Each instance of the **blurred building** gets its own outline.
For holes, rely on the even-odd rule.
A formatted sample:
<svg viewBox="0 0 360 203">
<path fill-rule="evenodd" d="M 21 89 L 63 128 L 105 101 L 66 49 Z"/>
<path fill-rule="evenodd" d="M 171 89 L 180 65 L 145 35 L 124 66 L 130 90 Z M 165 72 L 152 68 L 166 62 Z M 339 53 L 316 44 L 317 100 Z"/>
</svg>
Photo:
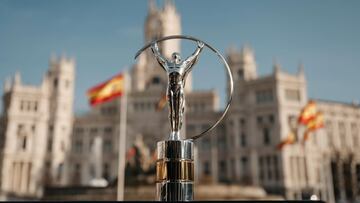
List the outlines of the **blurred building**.
<svg viewBox="0 0 360 203">
<path fill-rule="evenodd" d="M 58 59 L 52 58 L 50 61 L 49 69 L 42 82 L 39 87 L 31 86 L 22 84 L 20 75 L 18 72 L 13 79 L 5 81 L 4 87 L 3 102 L 4 106 L 1 121 L 1 173 L 1 187 L 2 191 L 19 195 L 28 196 L 41 196 L 45 181 L 55 185 L 63 185 L 67 184 L 66 158 L 71 146 L 71 140 L 73 121 L 73 98 L 75 71 L 74 60 L 64 58 Z"/>
<path fill-rule="evenodd" d="M 360 157 L 359 144 L 360 110 L 359 105 L 317 100 L 317 106 L 325 115 L 325 128 L 312 133 L 308 142 L 304 145 L 298 143 L 286 146 L 283 150 L 276 150 L 276 146 L 292 131 L 296 128 L 298 114 L 308 101 L 306 80 L 303 67 L 299 66 L 298 74 L 288 73 L 276 62 L 272 74 L 258 77 L 254 51 L 247 46 L 239 50 L 232 48 L 227 51 L 227 59 L 233 73 L 235 91 L 232 105 L 224 122 L 209 135 L 197 141 L 198 154 L 196 172 L 198 181 L 203 184 L 228 183 L 262 187 L 269 193 L 282 195 L 288 199 L 307 199 L 314 194 L 328 202 L 354 201 L 360 199 Z M 12 83 L 6 82 L 4 90 L 4 110 L 0 122 L 2 154 L 1 171 L 1 187 L 3 191 L 20 195 L 41 196 L 43 187 L 47 185 L 51 186 L 90 185 L 95 180 L 105 179 L 110 182 L 117 177 L 120 112 L 118 99 L 94 107 L 86 114 L 74 116 L 72 111 L 75 70 L 74 61 L 69 58 L 50 59 L 50 68 L 40 88 L 22 85 L 19 75 L 15 76 Z M 150 157 L 156 147 L 156 142 L 165 138 L 169 132 L 167 108 L 158 112 L 157 107 L 159 100 L 165 92 L 167 81 L 166 73 L 159 67 L 151 52 L 147 51 L 130 70 L 131 86 L 128 92 L 127 115 L 127 150 L 140 140 L 143 146 L 142 155 Z M 187 135 L 192 136 L 205 130 L 220 116 L 219 99 L 216 91 L 192 91 L 191 74 L 187 78 L 186 93 L 187 104 L 185 130 Z M 169 35 L 181 34 L 181 26 L 180 17 L 173 3 L 168 0 L 160 10 L 151 0 L 144 28 L 145 44 L 157 38 Z M 170 56 L 172 52 L 180 51 L 179 41 L 167 41 L 160 44 L 160 48 L 165 56 Z M 296 138 L 301 141 L 304 129 L 300 128 L 296 130 Z M 143 159 L 143 168 L 149 167 L 152 159 Z"/>
</svg>

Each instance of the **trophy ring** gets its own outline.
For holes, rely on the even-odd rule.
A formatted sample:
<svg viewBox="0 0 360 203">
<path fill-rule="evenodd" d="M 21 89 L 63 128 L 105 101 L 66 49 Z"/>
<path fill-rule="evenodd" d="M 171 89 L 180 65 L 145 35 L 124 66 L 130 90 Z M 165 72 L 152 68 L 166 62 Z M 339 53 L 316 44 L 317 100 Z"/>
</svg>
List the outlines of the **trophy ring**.
<svg viewBox="0 0 360 203">
<path fill-rule="evenodd" d="M 229 92 L 227 103 L 221 115 L 216 122 L 215 122 L 208 128 L 199 134 L 198 134 L 187 139 L 194 140 L 195 140 L 203 136 L 207 133 L 214 129 L 223 119 L 225 116 L 230 106 L 232 100 L 233 94 L 233 79 L 231 71 L 229 66 L 224 57 L 221 55 L 219 51 L 207 43 L 203 41 L 191 36 L 181 35 L 173 35 L 171 36 L 167 36 L 153 41 L 149 43 L 142 48 L 136 53 L 135 58 L 135 59 L 145 50 L 151 46 L 151 44 L 173 39 L 183 39 L 197 42 L 201 42 L 213 52 L 215 53 L 224 65 L 225 68 L 227 73 L 228 78 Z"/>
</svg>

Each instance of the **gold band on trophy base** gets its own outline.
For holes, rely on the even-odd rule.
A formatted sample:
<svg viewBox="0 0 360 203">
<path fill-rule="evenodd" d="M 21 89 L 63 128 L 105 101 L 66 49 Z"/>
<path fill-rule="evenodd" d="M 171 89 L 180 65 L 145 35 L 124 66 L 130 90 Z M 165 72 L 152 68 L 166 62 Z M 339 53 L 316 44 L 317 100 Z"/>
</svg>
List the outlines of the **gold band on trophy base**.
<svg viewBox="0 0 360 203">
<path fill-rule="evenodd" d="M 169 180 L 172 181 L 176 180 L 177 181 L 194 181 L 194 164 L 193 160 L 167 160 L 161 159 L 163 160 L 158 160 L 156 164 L 156 182 L 160 182 Z"/>
</svg>

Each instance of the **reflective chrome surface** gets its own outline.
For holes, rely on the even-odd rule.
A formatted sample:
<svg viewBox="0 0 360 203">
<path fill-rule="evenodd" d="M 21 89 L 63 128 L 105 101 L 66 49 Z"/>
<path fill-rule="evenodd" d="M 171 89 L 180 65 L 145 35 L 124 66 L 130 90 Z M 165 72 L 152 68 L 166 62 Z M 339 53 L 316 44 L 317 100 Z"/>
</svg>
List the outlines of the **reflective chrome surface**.
<svg viewBox="0 0 360 203">
<path fill-rule="evenodd" d="M 171 182 L 170 181 L 166 182 L 156 183 L 156 187 L 157 195 L 156 193 L 157 199 L 155 200 L 162 201 L 192 201 L 194 196 L 194 187 L 193 182 Z"/>
<path fill-rule="evenodd" d="M 162 68 L 167 72 L 168 76 L 167 98 L 169 106 L 169 116 L 171 128 L 171 132 L 168 140 L 158 142 L 157 147 L 156 178 L 157 200 L 166 201 L 188 201 L 193 200 L 194 194 L 193 186 L 194 174 L 193 140 L 200 138 L 217 126 L 225 116 L 232 100 L 233 90 L 233 80 L 230 68 L 225 59 L 219 52 L 208 44 L 200 40 L 193 37 L 181 35 L 172 35 L 156 40 L 148 44 L 138 51 L 135 58 L 146 49 L 150 47 L 155 57 Z M 185 97 L 184 90 L 186 78 L 189 73 L 197 61 L 200 53 L 205 45 L 218 56 L 223 63 L 227 71 L 229 84 L 228 88 L 229 92 L 228 101 L 223 112 L 218 120 L 207 129 L 199 134 L 194 136 L 189 139 L 185 140 L 180 136 L 180 131 L 182 126 L 185 108 Z M 197 42 L 197 48 L 193 54 L 182 61 L 179 53 L 173 53 L 170 61 L 161 54 L 157 43 L 163 41 L 172 39 L 185 39 Z"/>
<path fill-rule="evenodd" d="M 193 149 L 194 151 L 193 146 L 194 144 L 192 140 L 164 140 L 166 141 L 161 141 L 157 143 L 157 158 L 158 160 L 163 159 L 186 159 L 193 160 L 194 156 Z"/>
<path fill-rule="evenodd" d="M 225 59 L 218 50 L 214 48 L 210 45 L 203 41 L 194 37 L 183 35 L 170 35 L 172 36 L 167 36 L 160 39 L 155 40 L 152 42 L 146 45 L 137 52 L 135 56 L 135 60 L 143 51 L 152 46 L 155 46 L 155 44 L 164 41 L 174 39 L 184 39 L 194 41 L 198 43 L 198 45 L 200 41 L 202 43 L 212 51 L 214 52 L 224 65 L 225 68 L 228 76 L 228 88 L 229 92 L 228 96 L 227 103 L 219 119 L 213 123 L 210 127 L 199 134 L 196 135 L 189 138 L 195 140 L 203 136 L 207 133 L 214 129 L 224 118 L 230 106 L 232 100 L 233 94 L 233 80 L 231 71 L 229 66 Z M 177 132 L 172 132 L 170 135 L 170 139 L 174 140 L 179 138 L 180 136 L 179 131 L 175 131 Z M 173 55 L 177 61 L 178 55 L 174 53 Z"/>
<path fill-rule="evenodd" d="M 184 90 L 186 78 L 188 74 L 191 70 L 195 64 L 204 46 L 203 42 L 197 41 L 198 45 L 197 48 L 193 54 L 185 59 L 186 60 L 181 60 L 180 54 L 176 53 L 172 53 L 172 59 L 168 60 L 166 57 L 162 56 L 158 47 L 157 42 L 155 42 L 151 45 L 151 49 L 155 57 L 162 68 L 167 72 L 168 76 L 167 96 L 167 100 L 169 105 L 169 117 L 170 121 L 171 131 L 169 139 L 172 140 L 181 140 L 180 131 L 182 126 L 185 108 L 185 97 Z"/>
<path fill-rule="evenodd" d="M 194 166 L 194 145 L 192 140 L 165 140 L 157 143 L 157 153 L 156 176 L 157 200 L 166 201 L 188 201 L 193 200 Z"/>
</svg>

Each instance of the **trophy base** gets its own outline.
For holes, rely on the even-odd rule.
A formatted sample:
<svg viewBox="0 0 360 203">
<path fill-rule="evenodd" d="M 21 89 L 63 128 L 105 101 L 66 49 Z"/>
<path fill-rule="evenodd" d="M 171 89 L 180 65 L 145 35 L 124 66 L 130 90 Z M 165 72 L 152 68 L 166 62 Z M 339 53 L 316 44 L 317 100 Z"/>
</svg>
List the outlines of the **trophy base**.
<svg viewBox="0 0 360 203">
<path fill-rule="evenodd" d="M 194 165 L 193 144 L 192 140 L 165 140 L 157 143 L 157 151 L 156 174 L 156 180 L 157 200 L 164 201 L 189 201 L 193 200 L 194 192 L 193 188 L 194 178 Z"/>
<path fill-rule="evenodd" d="M 192 201 L 193 199 L 194 193 L 193 189 L 194 187 L 192 182 L 163 182 L 161 183 L 156 183 L 157 196 L 157 200 L 162 201 Z"/>
</svg>

